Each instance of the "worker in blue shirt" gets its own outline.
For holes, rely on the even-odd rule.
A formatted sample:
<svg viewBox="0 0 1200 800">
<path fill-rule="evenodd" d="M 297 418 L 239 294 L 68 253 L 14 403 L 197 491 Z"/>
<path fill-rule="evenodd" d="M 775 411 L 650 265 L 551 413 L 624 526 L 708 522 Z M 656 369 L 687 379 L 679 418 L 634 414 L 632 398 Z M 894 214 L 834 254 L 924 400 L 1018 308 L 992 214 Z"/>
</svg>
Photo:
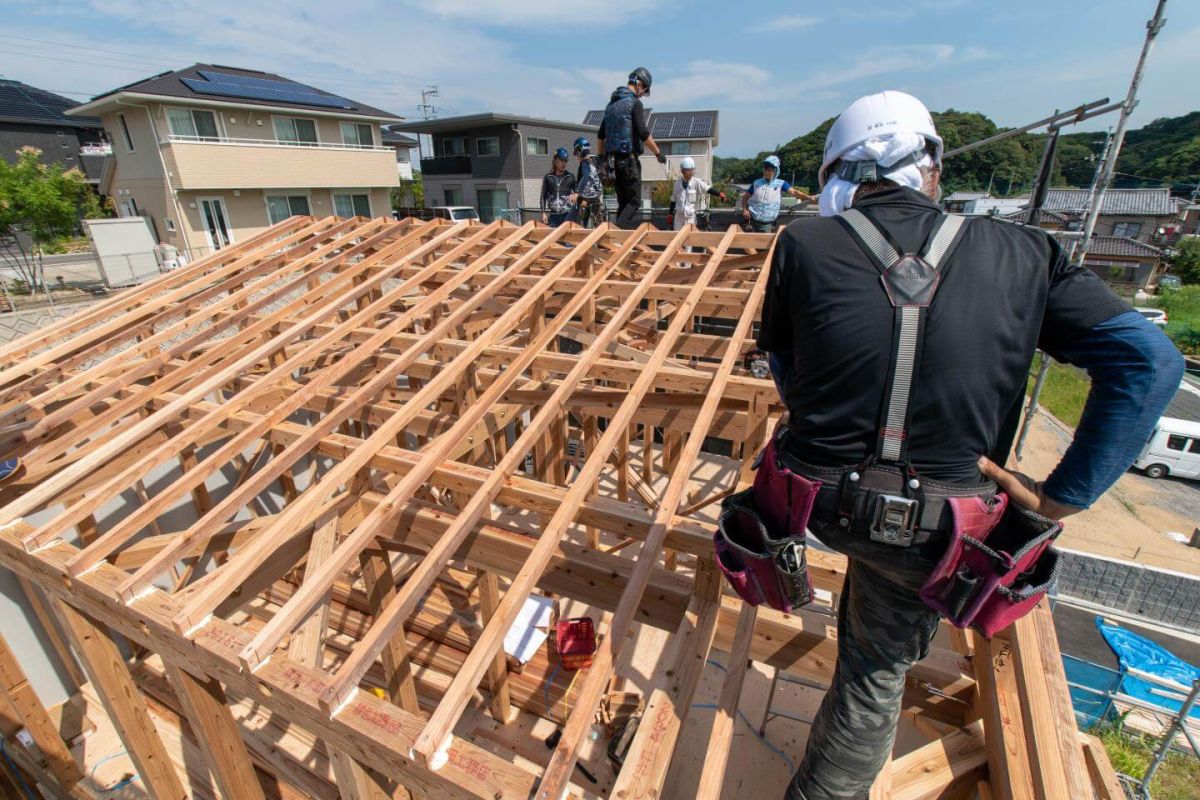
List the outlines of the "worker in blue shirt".
<svg viewBox="0 0 1200 800">
<path fill-rule="evenodd" d="M 755 180 L 742 198 L 743 215 L 747 228 L 753 232 L 773 233 L 775 224 L 780 212 L 781 200 L 784 194 L 803 200 L 812 199 L 809 195 L 795 188 L 788 182 L 779 178 L 780 160 L 776 155 L 770 155 L 763 162 L 763 176 Z"/>
</svg>

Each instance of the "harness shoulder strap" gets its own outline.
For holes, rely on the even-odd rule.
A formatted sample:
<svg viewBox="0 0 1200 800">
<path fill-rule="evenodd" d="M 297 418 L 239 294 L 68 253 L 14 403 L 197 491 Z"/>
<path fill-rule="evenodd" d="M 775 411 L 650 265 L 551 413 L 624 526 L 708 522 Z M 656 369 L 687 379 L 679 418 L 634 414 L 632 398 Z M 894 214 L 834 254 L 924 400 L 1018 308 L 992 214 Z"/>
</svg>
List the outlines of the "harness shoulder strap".
<svg viewBox="0 0 1200 800">
<path fill-rule="evenodd" d="M 912 282 L 925 287 L 919 291 L 902 292 L 894 290 L 889 281 L 891 271 L 905 258 L 890 236 L 873 218 L 857 209 L 849 209 L 838 217 L 881 272 L 882 280 L 895 312 L 891 361 L 877 438 L 876 457 L 885 461 L 899 462 L 905 459 L 910 400 L 922 353 L 926 311 L 941 282 L 940 267 L 960 239 L 965 219 L 959 216 L 941 215 L 917 256 L 934 274 L 922 276 L 918 264 Z M 898 266 L 898 273 L 914 266 L 910 263 Z"/>
</svg>

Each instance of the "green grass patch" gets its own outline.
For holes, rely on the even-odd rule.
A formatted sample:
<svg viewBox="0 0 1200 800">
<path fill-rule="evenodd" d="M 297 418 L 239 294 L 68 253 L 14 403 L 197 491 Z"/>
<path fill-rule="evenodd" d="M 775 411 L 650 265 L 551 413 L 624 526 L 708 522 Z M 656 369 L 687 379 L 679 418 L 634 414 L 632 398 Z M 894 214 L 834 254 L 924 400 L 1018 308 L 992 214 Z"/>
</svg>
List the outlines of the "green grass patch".
<svg viewBox="0 0 1200 800">
<path fill-rule="evenodd" d="M 1200 355 L 1200 286 L 1186 286 L 1179 289 L 1166 291 L 1161 294 L 1161 307 L 1168 313 L 1169 323 L 1165 332 L 1183 353 L 1191 355 Z"/>
<path fill-rule="evenodd" d="M 1056 362 L 1051 366 L 1039 400 L 1039 404 L 1064 423 L 1073 427 L 1079 424 L 1090 386 L 1090 380 L 1085 372 L 1072 366 Z M 1028 379 L 1027 393 L 1031 394 L 1036 380 L 1039 365 L 1036 360 Z"/>
<path fill-rule="evenodd" d="M 1158 744 L 1158 740 L 1127 731 L 1119 721 L 1097 725 L 1090 731 L 1102 741 L 1114 768 L 1118 772 L 1140 779 L 1144 776 Z M 1183 752 L 1171 751 L 1156 772 L 1150 787 L 1151 796 L 1156 800 L 1195 800 L 1200 790 L 1200 759 Z"/>
</svg>

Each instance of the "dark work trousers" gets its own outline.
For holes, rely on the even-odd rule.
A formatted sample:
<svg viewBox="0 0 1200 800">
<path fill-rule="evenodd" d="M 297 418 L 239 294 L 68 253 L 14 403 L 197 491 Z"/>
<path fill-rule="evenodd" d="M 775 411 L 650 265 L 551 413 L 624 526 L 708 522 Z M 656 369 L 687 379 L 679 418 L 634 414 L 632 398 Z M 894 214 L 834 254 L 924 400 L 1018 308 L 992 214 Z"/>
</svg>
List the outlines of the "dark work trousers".
<svg viewBox="0 0 1200 800">
<path fill-rule="evenodd" d="M 747 232 L 758 233 L 772 233 L 775 229 L 775 221 L 762 221 L 752 217 L 745 222 L 745 228 Z"/>
<path fill-rule="evenodd" d="M 574 216 L 574 211 L 566 211 L 568 212 L 554 213 L 547 213 L 548 223 L 551 227 L 558 227 L 568 221 L 572 220 Z"/>
<path fill-rule="evenodd" d="M 813 519 L 808 528 L 822 543 L 850 557 L 838 611 L 838 656 L 831 686 L 812 725 L 805 755 L 785 797 L 789 800 L 866 800 L 870 788 L 892 750 L 901 711 L 906 674 L 913 664 L 926 656 L 939 621 L 938 614 L 924 605 L 917 593 L 944 551 L 946 538 L 935 536 L 923 545 L 901 548 L 870 541 L 868 537 Z"/>
<path fill-rule="evenodd" d="M 623 156 L 617 155 L 615 161 L 615 183 L 614 187 L 618 203 L 618 208 L 615 224 L 622 229 L 632 229 L 637 227 L 641 209 L 641 176 L 640 159 L 635 155 L 631 154 Z"/>
</svg>

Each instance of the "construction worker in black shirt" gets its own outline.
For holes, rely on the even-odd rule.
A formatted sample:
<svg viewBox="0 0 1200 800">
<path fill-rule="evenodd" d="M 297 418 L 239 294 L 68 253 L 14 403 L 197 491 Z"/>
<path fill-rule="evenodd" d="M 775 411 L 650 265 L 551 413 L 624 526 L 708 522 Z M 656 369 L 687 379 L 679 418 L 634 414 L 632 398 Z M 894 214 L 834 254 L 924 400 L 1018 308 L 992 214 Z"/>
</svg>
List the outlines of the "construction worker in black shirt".
<svg viewBox="0 0 1200 800">
<path fill-rule="evenodd" d="M 540 195 L 541 221 L 557 228 L 571 218 L 575 209 L 575 198 L 576 177 L 566 169 L 569 155 L 565 148 L 557 148 L 552 159 L 552 170 L 544 176 Z"/>
<path fill-rule="evenodd" d="M 650 95 L 652 76 L 646 68 L 638 67 L 629 74 L 627 85 L 613 90 L 597 135 L 599 156 L 605 159 L 613 179 L 618 203 L 616 226 L 626 229 L 635 228 L 635 219 L 641 207 L 641 170 L 639 156 L 647 149 L 663 164 L 667 159 L 651 135 L 645 109 L 641 99 Z"/>
<path fill-rule="evenodd" d="M 838 609 L 837 658 L 832 683 L 811 728 L 804 755 L 786 795 L 789 800 L 864 800 L 893 748 L 908 669 L 927 654 L 941 614 L 978 627 L 983 607 L 1002 615 L 1024 613 L 1014 598 L 987 581 L 1014 566 L 1002 559 L 969 562 L 962 515 L 977 511 L 969 532 L 991 546 L 985 516 L 1015 543 L 1058 535 L 1058 520 L 1089 506 L 1121 476 L 1135 458 L 1182 380 L 1183 359 L 1168 338 L 1107 288 L 1095 272 L 1069 262 L 1056 240 L 1036 228 L 944 214 L 937 206 L 943 143 L 925 106 L 911 95 L 889 91 L 861 98 L 840 115 L 829 131 L 819 174 L 821 216 L 790 223 L 776 241 L 757 345 L 765 352 L 790 416 L 771 443 L 778 458 L 762 460 L 759 475 L 787 480 L 786 495 L 754 497 L 755 507 L 786 506 L 792 526 L 849 558 Z M 1092 382 L 1082 419 L 1059 465 L 1041 482 L 1002 467 L 1024 396 L 1029 366 L 1036 347 L 1088 371 Z M 1012 585 L 1034 598 L 1054 581 L 1054 551 L 1046 548 Z"/>
</svg>

